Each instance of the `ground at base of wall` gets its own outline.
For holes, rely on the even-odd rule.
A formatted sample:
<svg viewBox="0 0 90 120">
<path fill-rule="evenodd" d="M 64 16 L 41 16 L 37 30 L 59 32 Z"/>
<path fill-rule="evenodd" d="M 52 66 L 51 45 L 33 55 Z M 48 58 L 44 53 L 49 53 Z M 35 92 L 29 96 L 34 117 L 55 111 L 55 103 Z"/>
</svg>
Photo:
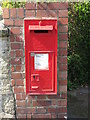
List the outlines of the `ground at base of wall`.
<svg viewBox="0 0 90 120">
<path fill-rule="evenodd" d="M 85 118 L 85 120 L 87 120 L 86 117 L 87 119 L 88 117 L 88 110 L 89 112 L 88 104 L 89 100 L 88 102 L 88 96 L 89 90 L 88 92 L 88 87 L 83 87 L 76 89 L 72 91 L 68 91 L 68 104 L 67 108 L 68 108 L 67 114 L 68 118 L 73 118 L 73 119 L 77 118 L 75 119 L 79 118 L 82 119 L 83 118 L 84 119 Z"/>
</svg>

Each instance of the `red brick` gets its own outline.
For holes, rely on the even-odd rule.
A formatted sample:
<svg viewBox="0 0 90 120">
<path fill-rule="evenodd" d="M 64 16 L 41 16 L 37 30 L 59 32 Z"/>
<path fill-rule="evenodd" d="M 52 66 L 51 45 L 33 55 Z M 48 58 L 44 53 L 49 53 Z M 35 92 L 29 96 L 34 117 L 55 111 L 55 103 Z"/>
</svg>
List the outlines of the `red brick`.
<svg viewBox="0 0 90 120">
<path fill-rule="evenodd" d="M 16 103 L 17 107 L 25 107 L 26 105 L 25 100 L 16 100 Z"/>
<path fill-rule="evenodd" d="M 37 9 L 42 10 L 48 9 L 47 8 L 47 3 L 44 3 L 40 2 L 42 3 L 38 2 L 37 5 Z"/>
<path fill-rule="evenodd" d="M 60 93 L 61 94 L 60 97 L 62 99 L 67 99 L 67 93 L 62 93 L 64 92 Z"/>
<path fill-rule="evenodd" d="M 14 25 L 14 21 L 11 19 L 4 19 L 4 24 L 7 26 L 13 26 Z"/>
<path fill-rule="evenodd" d="M 47 95 L 48 99 L 60 99 L 60 96 L 58 95 L 48 95 L 48 97 Z"/>
<path fill-rule="evenodd" d="M 67 49 L 60 49 L 59 51 L 59 55 L 62 56 L 67 56 Z"/>
<path fill-rule="evenodd" d="M 60 70 L 59 75 L 60 80 L 61 79 L 65 79 L 66 81 L 67 77 L 67 72 L 65 71 L 61 72 Z"/>
<path fill-rule="evenodd" d="M 36 108 L 26 108 L 26 111 L 25 111 L 27 114 L 32 113 L 36 113 Z"/>
<path fill-rule="evenodd" d="M 51 118 L 51 114 L 32 114 L 32 118 L 42 118 L 42 120 L 45 118 L 49 118 L 47 119 Z"/>
<path fill-rule="evenodd" d="M 16 40 L 15 38 L 16 42 L 22 42 L 23 40 L 23 36 L 19 36 L 21 35 L 17 36 L 16 34 Z"/>
<path fill-rule="evenodd" d="M 12 18 L 16 18 L 17 16 L 17 12 L 16 14 L 17 10 L 16 8 L 11 8 L 10 11 L 10 17 Z"/>
<path fill-rule="evenodd" d="M 32 115 L 31 114 L 27 114 L 27 120 L 28 118 L 32 118 Z M 28 119 L 30 120 L 32 119 Z"/>
<path fill-rule="evenodd" d="M 59 59 L 59 63 L 62 64 L 67 64 L 67 57 L 60 56 Z"/>
<path fill-rule="evenodd" d="M 46 99 L 46 96 L 40 95 L 36 97 L 38 98 L 36 99 Z"/>
<path fill-rule="evenodd" d="M 42 107 L 38 107 L 40 108 L 37 108 L 37 113 L 46 113 L 46 109 Z"/>
<path fill-rule="evenodd" d="M 48 112 L 51 113 L 63 113 L 67 112 L 67 108 L 65 107 L 59 107 L 61 108 L 57 107 L 59 108 L 48 108 Z"/>
<path fill-rule="evenodd" d="M 37 10 L 37 12 L 36 16 L 39 17 L 48 17 L 49 16 L 48 11 L 44 10 Z"/>
<path fill-rule="evenodd" d="M 23 80 L 16 80 L 16 86 L 24 86 L 24 84 Z"/>
<path fill-rule="evenodd" d="M 37 100 L 39 101 L 32 101 L 32 105 L 35 106 L 50 106 L 51 105 L 51 101 L 47 101 L 43 100 L 41 101 Z"/>
<path fill-rule="evenodd" d="M 36 9 L 36 4 L 34 3 L 29 3 L 27 2 L 25 6 L 26 9 L 32 9 L 30 10 Z"/>
<path fill-rule="evenodd" d="M 60 92 L 67 92 L 67 85 L 63 85 L 61 86 L 60 84 Z"/>
<path fill-rule="evenodd" d="M 20 28 L 18 27 L 16 28 L 11 28 L 11 34 L 20 34 Z"/>
<path fill-rule="evenodd" d="M 22 74 L 22 79 L 26 78 L 25 77 L 25 73 Z"/>
<path fill-rule="evenodd" d="M 14 65 L 20 65 L 21 63 L 21 59 L 19 58 L 12 58 L 11 60 L 11 64 Z"/>
<path fill-rule="evenodd" d="M 16 57 L 23 57 L 23 51 L 21 50 L 16 50 L 15 53 Z"/>
<path fill-rule="evenodd" d="M 30 11 L 32 10 L 26 10 L 25 15 L 25 17 L 35 17 L 35 10 Z"/>
<path fill-rule="evenodd" d="M 11 82 L 12 87 L 15 86 L 15 81 L 14 78 Z"/>
<path fill-rule="evenodd" d="M 15 86 L 14 89 L 14 93 L 20 93 L 24 92 L 24 87 L 19 86 L 21 87 Z"/>
<path fill-rule="evenodd" d="M 55 10 L 49 10 L 47 11 L 48 17 L 56 17 L 57 19 L 57 11 Z"/>
<path fill-rule="evenodd" d="M 14 42 L 15 40 L 15 39 L 14 35 L 10 35 L 10 42 Z"/>
<path fill-rule="evenodd" d="M 31 100 L 35 100 L 36 99 L 35 96 L 28 96 L 28 99 Z"/>
<path fill-rule="evenodd" d="M 17 108 L 16 111 L 17 114 L 26 114 L 26 108 L 24 108 L 20 107 L 22 108 Z"/>
<path fill-rule="evenodd" d="M 24 118 L 22 119 L 26 118 L 26 114 L 17 114 L 17 118 Z"/>
<path fill-rule="evenodd" d="M 60 41 L 59 43 L 59 47 L 62 48 L 67 48 L 67 41 Z"/>
<path fill-rule="evenodd" d="M 59 113 L 58 116 L 59 119 L 60 117 L 60 120 L 65 120 L 64 116 L 66 115 L 64 114 Z"/>
<path fill-rule="evenodd" d="M 15 24 L 16 28 L 18 26 L 23 26 L 23 19 L 15 19 Z"/>
<path fill-rule="evenodd" d="M 20 73 L 12 73 L 11 78 L 14 79 L 21 79 L 22 78 L 22 74 Z"/>
<path fill-rule="evenodd" d="M 11 43 L 11 49 L 20 49 L 21 48 L 21 44 L 19 43 Z"/>
<path fill-rule="evenodd" d="M 61 26 L 59 24 L 59 31 L 60 33 L 64 32 L 68 32 L 68 26 L 67 25 Z"/>
<path fill-rule="evenodd" d="M 57 99 L 54 98 L 51 102 L 52 102 L 52 106 L 57 106 Z"/>
<path fill-rule="evenodd" d="M 59 18 L 59 24 L 62 25 L 60 24 L 64 25 L 68 24 L 68 18 Z"/>
<path fill-rule="evenodd" d="M 27 105 L 28 107 L 32 107 L 32 100 L 29 100 L 28 98 Z"/>
<path fill-rule="evenodd" d="M 13 66 L 11 66 L 11 71 L 14 72 L 15 71 L 15 67 Z"/>
<path fill-rule="evenodd" d="M 59 34 L 59 40 L 68 40 L 68 34 Z"/>
<path fill-rule="evenodd" d="M 21 46 L 22 51 L 24 47 L 24 43 L 22 41 Z"/>
<path fill-rule="evenodd" d="M 60 17 L 68 17 L 68 10 L 59 10 L 58 15 Z"/>
<path fill-rule="evenodd" d="M 57 114 L 58 113 L 54 114 L 55 113 L 51 114 L 51 118 L 56 118 L 57 120 Z"/>
<path fill-rule="evenodd" d="M 59 66 L 59 70 L 62 71 L 67 71 L 67 65 L 64 65 L 60 64 Z"/>
<path fill-rule="evenodd" d="M 27 114 L 27 118 L 31 118 L 32 115 L 31 114 Z"/>
<path fill-rule="evenodd" d="M 17 11 L 17 16 L 20 18 L 24 18 L 24 9 L 22 8 L 18 8 Z"/>
<path fill-rule="evenodd" d="M 60 85 L 67 85 L 67 80 L 61 80 L 59 81 Z"/>
<path fill-rule="evenodd" d="M 14 69 L 18 72 L 21 71 L 21 66 L 16 66 L 16 69 Z"/>
<path fill-rule="evenodd" d="M 22 98 L 24 98 L 25 99 L 26 97 L 26 93 L 24 93 L 23 95 L 22 93 Z"/>
<path fill-rule="evenodd" d="M 20 27 L 20 33 L 23 37 L 23 33 L 24 27 Z"/>
<path fill-rule="evenodd" d="M 16 100 L 25 100 L 26 96 L 26 95 L 21 93 L 17 93 L 16 96 Z"/>
<path fill-rule="evenodd" d="M 10 51 L 10 57 L 14 57 L 15 56 L 14 51 Z"/>
<path fill-rule="evenodd" d="M 3 18 L 9 18 L 9 9 L 8 8 L 4 8 L 3 11 Z"/>
<path fill-rule="evenodd" d="M 48 3 L 47 9 L 55 9 L 53 10 L 58 9 L 64 9 L 64 10 L 68 9 L 68 3 L 64 2 L 60 2 L 62 3 L 58 2 L 54 3 L 56 2 L 51 2 L 53 3 Z"/>
<path fill-rule="evenodd" d="M 67 106 L 67 100 L 58 100 L 57 103 L 58 106 Z"/>
</svg>

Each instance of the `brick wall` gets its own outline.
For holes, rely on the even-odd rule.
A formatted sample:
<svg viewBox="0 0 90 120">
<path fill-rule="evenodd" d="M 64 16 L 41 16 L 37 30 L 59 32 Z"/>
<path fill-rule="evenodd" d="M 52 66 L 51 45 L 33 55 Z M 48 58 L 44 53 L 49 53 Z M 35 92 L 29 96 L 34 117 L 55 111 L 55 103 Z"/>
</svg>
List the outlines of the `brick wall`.
<svg viewBox="0 0 90 120">
<path fill-rule="evenodd" d="M 31 3 L 26 3 L 25 8 L 18 8 L 6 9 L 8 8 L 3 9 L 3 13 L 4 23 L 9 29 L 10 31 L 9 35 L 10 39 L 10 62 L 11 80 L 12 86 L 14 93 L 16 101 L 16 117 L 19 118 L 63 118 L 67 113 L 67 44 L 68 34 L 67 36 L 68 28 L 68 3 L 62 2 L 64 3 L 37 3 L 39 4 Z M 57 83 L 58 81 L 57 90 L 58 91 L 57 95 L 44 95 L 32 96 L 26 95 L 25 88 L 25 65 L 24 44 L 23 25 L 23 21 L 25 17 L 57 17 L 58 21 L 58 78 Z"/>
</svg>

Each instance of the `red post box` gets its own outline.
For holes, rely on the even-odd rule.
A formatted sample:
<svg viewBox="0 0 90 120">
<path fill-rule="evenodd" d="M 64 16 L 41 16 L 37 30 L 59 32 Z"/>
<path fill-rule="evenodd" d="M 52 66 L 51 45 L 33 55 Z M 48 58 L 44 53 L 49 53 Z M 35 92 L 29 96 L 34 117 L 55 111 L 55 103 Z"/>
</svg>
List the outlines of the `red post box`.
<svg viewBox="0 0 90 120">
<path fill-rule="evenodd" d="M 29 19 L 31 18 L 25 18 L 24 22 L 25 34 L 25 60 L 26 78 L 26 93 L 30 94 L 31 95 L 52 94 L 56 94 L 57 92 L 57 19 L 43 18 L 37 19 L 39 18 L 35 18 Z"/>
</svg>

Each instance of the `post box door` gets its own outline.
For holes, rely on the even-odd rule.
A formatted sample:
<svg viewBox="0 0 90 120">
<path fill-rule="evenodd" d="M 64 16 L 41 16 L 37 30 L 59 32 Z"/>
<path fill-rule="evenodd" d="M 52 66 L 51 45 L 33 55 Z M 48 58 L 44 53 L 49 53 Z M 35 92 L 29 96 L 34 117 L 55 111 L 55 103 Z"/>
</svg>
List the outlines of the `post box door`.
<svg viewBox="0 0 90 120">
<path fill-rule="evenodd" d="M 44 51 L 39 51 L 41 52 L 34 51 L 30 51 L 32 52 L 29 52 L 30 63 L 29 65 L 31 69 L 30 74 L 31 83 L 30 86 L 30 92 L 33 93 L 40 93 L 38 94 L 42 93 L 53 92 L 54 90 L 54 52 L 52 51 L 46 51 L 48 52 Z"/>
<path fill-rule="evenodd" d="M 25 59 L 26 77 L 26 93 L 30 94 L 31 95 L 52 94 L 56 94 L 57 92 L 57 19 L 48 19 L 42 18 L 44 19 L 25 19 L 25 54 Z"/>
</svg>

